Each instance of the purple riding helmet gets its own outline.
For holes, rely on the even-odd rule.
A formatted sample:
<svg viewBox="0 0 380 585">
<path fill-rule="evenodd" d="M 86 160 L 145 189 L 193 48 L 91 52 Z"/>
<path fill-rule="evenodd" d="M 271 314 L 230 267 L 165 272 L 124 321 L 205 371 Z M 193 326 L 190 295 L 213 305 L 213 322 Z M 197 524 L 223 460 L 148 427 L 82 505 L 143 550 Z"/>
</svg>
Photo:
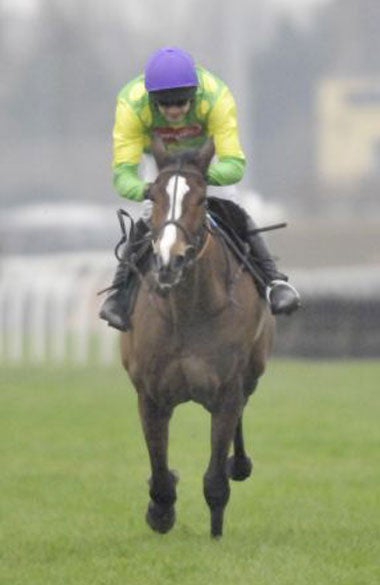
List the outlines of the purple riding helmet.
<svg viewBox="0 0 380 585">
<path fill-rule="evenodd" d="M 171 99 L 176 100 L 181 100 L 190 99 L 194 96 L 198 83 L 196 68 L 193 58 L 185 51 L 176 47 L 164 47 L 153 54 L 146 65 L 145 72 L 145 86 L 150 95 L 158 101 L 170 103 Z"/>
</svg>

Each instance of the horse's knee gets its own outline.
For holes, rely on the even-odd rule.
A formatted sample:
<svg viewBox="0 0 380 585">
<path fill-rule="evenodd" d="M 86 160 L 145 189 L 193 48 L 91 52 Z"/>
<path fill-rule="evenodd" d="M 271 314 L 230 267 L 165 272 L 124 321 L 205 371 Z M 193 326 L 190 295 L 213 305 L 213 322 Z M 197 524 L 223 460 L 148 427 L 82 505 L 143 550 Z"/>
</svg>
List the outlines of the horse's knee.
<svg viewBox="0 0 380 585">
<path fill-rule="evenodd" d="M 228 478 L 226 474 L 211 475 L 206 473 L 204 477 L 204 495 L 207 503 L 210 509 L 224 508 L 228 502 L 230 494 L 230 489 L 229 482 Z"/>
</svg>

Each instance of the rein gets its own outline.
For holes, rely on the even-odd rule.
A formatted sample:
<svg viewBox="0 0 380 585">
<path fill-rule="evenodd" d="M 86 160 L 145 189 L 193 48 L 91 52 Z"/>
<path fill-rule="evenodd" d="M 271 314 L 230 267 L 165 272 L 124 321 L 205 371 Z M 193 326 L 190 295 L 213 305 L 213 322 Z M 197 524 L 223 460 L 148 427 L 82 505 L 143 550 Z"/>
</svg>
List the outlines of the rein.
<svg viewBox="0 0 380 585">
<path fill-rule="evenodd" d="M 149 247 L 151 247 L 151 238 L 149 232 L 145 237 L 138 240 L 133 240 L 133 245 L 138 251 L 136 252 L 132 251 L 127 258 L 120 250 L 123 245 L 133 236 L 135 229 L 135 223 L 133 218 L 130 213 L 122 209 L 118 209 L 117 214 L 122 235 L 120 239 L 117 243 L 114 250 L 114 254 L 119 263 L 121 263 L 137 275 L 141 282 L 144 278 L 144 277 L 138 266 L 138 262 L 146 253 Z M 123 278 L 120 282 L 114 282 L 109 286 L 97 292 L 98 296 L 117 289 L 123 284 L 124 280 Z M 129 238 L 127 231 L 124 218 L 128 218 L 130 225 L 130 233 Z M 140 247 L 140 244 L 145 244 L 146 244 Z"/>
</svg>

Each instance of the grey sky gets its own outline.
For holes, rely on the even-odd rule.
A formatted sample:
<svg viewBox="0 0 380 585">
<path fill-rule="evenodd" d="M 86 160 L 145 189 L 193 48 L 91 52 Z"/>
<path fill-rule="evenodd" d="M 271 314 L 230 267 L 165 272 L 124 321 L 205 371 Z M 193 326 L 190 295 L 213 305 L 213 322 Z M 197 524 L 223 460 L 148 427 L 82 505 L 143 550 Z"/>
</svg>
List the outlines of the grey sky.
<svg viewBox="0 0 380 585">
<path fill-rule="evenodd" d="M 319 4 L 331 2 L 331 0 L 269 0 L 277 10 L 283 10 L 297 15 L 301 15 L 306 12 L 311 8 Z M 33 13 L 40 0 L 1 0 L 1 4 L 7 11 L 15 13 Z"/>
</svg>

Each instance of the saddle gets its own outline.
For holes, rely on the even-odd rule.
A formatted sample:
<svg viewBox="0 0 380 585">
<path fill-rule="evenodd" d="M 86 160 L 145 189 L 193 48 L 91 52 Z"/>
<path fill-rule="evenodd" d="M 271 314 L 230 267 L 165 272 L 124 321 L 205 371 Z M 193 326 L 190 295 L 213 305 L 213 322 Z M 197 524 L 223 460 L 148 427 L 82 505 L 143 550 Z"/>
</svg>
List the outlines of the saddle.
<svg viewBox="0 0 380 585">
<path fill-rule="evenodd" d="M 256 262 L 252 252 L 252 246 L 250 240 L 260 230 L 250 230 L 249 225 L 252 221 L 244 210 L 237 204 L 231 201 L 210 196 L 207 199 L 208 208 L 212 219 L 216 222 L 216 228 L 225 241 L 228 247 L 235 256 L 237 260 L 243 264 L 245 269 L 250 273 L 258 289 L 259 294 L 264 298 L 266 288 L 264 275 L 260 265 Z"/>
<path fill-rule="evenodd" d="M 245 211 L 240 206 L 233 202 L 228 200 L 218 198 L 210 195 L 207 199 L 207 205 L 212 218 L 216 220 L 217 224 L 221 226 L 228 234 L 241 251 L 244 252 L 244 243 L 247 242 L 248 231 Z"/>
</svg>

